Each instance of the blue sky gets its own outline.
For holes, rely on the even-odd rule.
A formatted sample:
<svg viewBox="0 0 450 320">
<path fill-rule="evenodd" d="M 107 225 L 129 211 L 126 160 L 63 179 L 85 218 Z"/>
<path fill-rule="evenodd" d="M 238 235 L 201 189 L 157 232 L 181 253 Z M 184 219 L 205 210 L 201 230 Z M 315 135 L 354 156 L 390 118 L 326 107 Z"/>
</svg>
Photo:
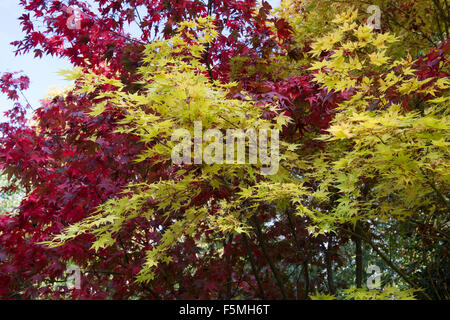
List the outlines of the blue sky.
<svg viewBox="0 0 450 320">
<path fill-rule="evenodd" d="M 0 0 L 0 21 L 2 27 L 0 29 L 0 74 L 7 72 L 23 71 L 30 79 L 30 88 L 24 92 L 31 105 L 36 109 L 39 105 L 39 100 L 45 97 L 50 88 L 54 86 L 62 87 L 66 86 L 70 83 L 62 78 L 57 72 L 64 69 L 72 69 L 71 65 L 67 60 L 55 57 L 47 56 L 41 58 L 34 58 L 34 54 L 31 52 L 25 55 L 14 56 L 14 47 L 9 44 L 13 41 L 22 39 L 24 35 L 19 24 L 18 19 L 23 12 L 18 0 Z M 4 120 L 3 113 L 12 107 L 12 102 L 6 99 L 6 95 L 0 94 L 0 120 Z M 279 5 L 280 0 L 269 0 L 268 2 L 274 7 Z"/>
<path fill-rule="evenodd" d="M 2 28 L 0 28 L 0 74 L 6 72 L 23 71 L 30 79 L 30 88 L 24 92 L 33 107 L 39 106 L 39 100 L 44 97 L 51 86 L 65 86 L 70 83 L 64 80 L 56 73 L 58 70 L 71 68 L 70 63 L 62 59 L 51 57 L 35 58 L 33 53 L 19 56 L 15 56 L 13 47 L 9 42 L 22 39 L 24 34 L 22 33 L 18 18 L 23 12 L 17 0 L 0 0 L 0 21 Z M 0 107 L 1 119 L 3 119 L 3 112 L 7 110 L 12 106 L 12 102 L 6 99 L 5 94 L 0 94 Z"/>
</svg>

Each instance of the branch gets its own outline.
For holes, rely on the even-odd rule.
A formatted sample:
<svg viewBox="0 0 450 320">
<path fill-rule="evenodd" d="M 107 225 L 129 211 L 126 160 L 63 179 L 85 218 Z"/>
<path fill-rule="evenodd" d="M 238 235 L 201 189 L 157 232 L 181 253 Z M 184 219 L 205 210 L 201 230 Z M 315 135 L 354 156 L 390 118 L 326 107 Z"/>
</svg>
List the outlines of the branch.
<svg viewBox="0 0 450 320">
<path fill-rule="evenodd" d="M 360 238 L 370 245 L 372 248 L 385 262 L 388 265 L 406 282 L 414 289 L 418 290 L 420 294 L 424 297 L 429 300 L 432 300 L 430 296 L 424 292 L 422 292 L 417 289 L 418 287 L 406 274 L 405 272 L 404 272 L 392 262 L 376 244 L 372 242 L 362 230 L 360 230 L 360 234 L 355 233 L 349 230 L 342 227 L 340 227 L 341 230 L 348 233 Z"/>
<path fill-rule="evenodd" d="M 228 253 L 226 251 L 227 246 L 231 244 L 232 240 L 232 235 L 230 235 L 229 239 L 227 242 L 224 238 L 223 242 L 224 252 L 226 265 L 226 269 L 225 271 L 227 275 L 226 278 L 227 279 L 226 286 L 226 299 L 231 299 L 232 293 L 232 287 L 231 289 L 232 281 L 232 275 L 230 257 Z"/>
<path fill-rule="evenodd" d="M 420 166 L 420 170 L 426 179 L 428 185 L 434 190 L 437 195 L 441 200 L 447 207 L 447 209 L 450 209 L 450 202 L 446 197 L 446 196 L 441 193 L 430 179 L 430 178 Z"/>
<path fill-rule="evenodd" d="M 248 258 L 249 261 L 258 286 L 260 297 L 264 300 L 266 299 L 265 296 L 259 276 L 258 272 L 256 268 L 255 262 L 252 255 L 248 242 L 247 236 L 245 233 L 243 236 L 243 241 L 247 252 Z"/>
<path fill-rule="evenodd" d="M 214 79 L 213 77 L 212 70 L 209 59 L 210 44 L 208 43 L 206 46 L 205 57 L 205 61 L 208 73 L 209 76 L 212 83 L 214 83 Z M 212 12 L 212 4 L 213 6 L 212 0 L 208 0 L 207 9 L 207 15 L 210 16 L 211 16 Z"/>
<path fill-rule="evenodd" d="M 255 214 L 252 217 L 256 230 L 256 234 L 262 251 L 269 264 L 276 281 L 280 289 L 283 299 L 287 300 L 287 295 L 285 291 L 284 285 L 280 274 L 274 263 L 271 258 L 267 250 L 265 241 L 262 234 L 261 227 Z"/>
<path fill-rule="evenodd" d="M 336 294 L 336 289 L 334 284 L 333 275 L 333 271 L 331 257 L 330 253 L 331 249 L 330 250 L 332 243 L 332 235 L 333 234 L 329 233 L 328 238 L 328 245 L 325 252 L 325 256 L 327 273 L 327 280 L 329 288 L 331 294 L 334 295 Z"/>
<path fill-rule="evenodd" d="M 147 43 L 151 43 L 150 42 L 148 38 L 147 35 L 142 27 L 142 20 L 140 16 L 139 11 L 138 12 L 137 7 L 135 7 L 135 11 L 137 14 L 138 20 L 139 18 L 139 23 L 135 22 L 137 23 L 145 38 L 147 42 Z"/>
<path fill-rule="evenodd" d="M 308 260 L 308 254 L 306 253 L 303 260 L 302 267 L 302 272 L 304 276 L 305 288 L 304 292 L 303 293 L 303 298 L 305 301 L 308 297 L 309 293 L 309 283 Z M 291 233 L 293 237 L 298 250 L 300 252 L 304 251 L 300 245 L 296 235 L 296 232 L 294 224 L 289 209 L 286 211 L 288 219 L 288 223 L 291 230 Z"/>
</svg>

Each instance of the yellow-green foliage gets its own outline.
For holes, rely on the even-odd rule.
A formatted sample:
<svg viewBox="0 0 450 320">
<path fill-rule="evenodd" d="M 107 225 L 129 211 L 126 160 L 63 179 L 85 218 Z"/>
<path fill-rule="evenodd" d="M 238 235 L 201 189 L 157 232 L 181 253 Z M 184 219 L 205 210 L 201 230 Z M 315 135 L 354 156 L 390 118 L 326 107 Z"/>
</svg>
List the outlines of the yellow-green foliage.
<svg viewBox="0 0 450 320">
<path fill-rule="evenodd" d="M 402 97 L 414 93 L 434 94 L 450 87 L 448 79 L 428 79 L 420 81 L 414 75 L 410 57 L 400 60 L 394 60 L 386 55 L 385 47 L 396 38 L 388 34 L 374 34 L 368 27 L 353 25 L 357 13 L 341 15 L 334 21 L 342 25 L 336 30 L 313 43 L 313 55 L 318 55 L 323 51 L 331 51 L 325 40 L 334 37 L 333 54 L 328 58 L 313 64 L 312 70 L 320 70 L 314 77 L 323 87 L 337 91 L 354 90 L 353 96 L 343 104 L 327 133 L 320 138 L 329 142 L 328 150 L 313 157 L 312 162 L 307 165 L 316 169 L 309 176 L 322 181 L 319 186 L 320 194 L 325 195 L 334 190 L 341 196 L 332 213 L 339 222 L 349 221 L 354 222 L 362 217 L 387 219 L 393 217 L 400 219 L 420 212 L 426 214 L 444 213 L 448 208 L 448 200 L 444 195 L 449 185 L 449 136 L 450 120 L 448 116 L 449 97 L 448 93 L 426 102 L 425 110 L 407 111 L 400 105 L 391 102 L 386 95 L 387 90 L 395 90 L 397 99 L 402 101 Z M 422 85 L 434 80 L 434 84 L 425 89 L 421 89 Z M 356 55 L 343 55 L 343 49 Z"/>
<path fill-rule="evenodd" d="M 125 222 L 138 216 L 153 219 L 157 216 L 165 218 L 171 225 L 162 232 L 162 238 L 147 255 L 144 267 L 137 279 L 146 282 L 153 278 L 152 268 L 162 262 L 170 262 L 170 257 L 165 253 L 185 237 L 193 237 L 198 230 L 200 222 L 206 223 L 218 236 L 234 233 L 247 232 L 246 218 L 252 214 L 250 210 L 243 211 L 240 202 L 226 201 L 213 201 L 200 206 L 192 202 L 205 185 L 216 189 L 226 186 L 237 192 L 258 179 L 266 180 L 259 171 L 260 164 L 197 164 L 194 171 L 172 164 L 171 155 L 175 143 L 170 140 L 176 129 L 187 129 L 194 137 L 194 121 L 202 121 L 203 128 L 234 129 L 281 129 L 290 119 L 282 115 L 277 116 L 271 121 L 261 119 L 264 110 L 277 111 L 274 106 L 261 107 L 249 99 L 237 100 L 227 98 L 229 91 L 235 84 L 211 83 L 199 61 L 205 49 L 204 44 L 209 43 L 216 34 L 210 19 L 200 19 L 196 22 L 189 21 L 181 23 L 179 34 L 168 40 L 151 43 L 145 49 L 144 66 L 140 68 L 142 91 L 132 94 L 121 90 L 124 86 L 120 81 L 93 74 L 75 75 L 83 85 L 77 93 L 92 93 L 105 84 L 114 85 L 118 90 L 98 94 L 96 99 L 101 101 L 94 105 L 91 116 L 99 116 L 109 107 L 121 109 L 126 115 L 116 132 L 136 135 L 148 147 L 135 161 L 151 160 L 151 165 L 161 164 L 173 168 L 174 174 L 167 180 L 129 185 L 120 198 L 110 200 L 100 206 L 94 215 L 66 229 L 65 233 L 55 237 L 49 245 L 57 246 L 85 232 L 98 236 L 92 247 L 97 250 L 114 244 L 116 234 Z M 184 30 L 193 37 L 196 32 L 196 44 L 187 45 L 181 34 Z M 279 174 L 268 179 L 282 180 L 286 170 L 280 169 Z M 230 184 L 237 178 L 241 182 L 237 187 Z M 157 201 L 157 205 L 149 205 L 149 200 Z M 209 214 L 214 210 L 214 215 Z"/>
<path fill-rule="evenodd" d="M 367 21 L 373 15 L 373 11 L 366 12 L 369 6 L 378 6 L 380 12 L 381 32 L 391 32 L 402 40 L 392 48 L 401 56 L 408 52 L 414 56 L 425 53 L 429 50 L 430 46 L 435 45 L 449 36 L 449 22 L 448 4 L 443 0 L 405 0 L 401 1 L 381 0 L 366 1 L 360 0 L 347 1 L 333 0 L 282 0 L 279 11 L 279 15 L 289 20 L 295 31 L 295 45 L 301 48 L 307 43 L 331 30 L 332 26 L 331 22 L 335 16 L 353 8 L 358 9 L 358 21 Z"/>
<path fill-rule="evenodd" d="M 299 177 L 290 183 L 260 183 L 248 188 L 241 196 L 259 202 L 277 202 L 290 201 L 300 215 L 308 215 L 316 225 L 308 227 L 315 235 L 335 229 L 339 223 L 355 223 L 360 220 L 373 219 L 402 219 L 415 215 L 424 215 L 444 223 L 449 202 L 445 195 L 449 186 L 449 140 L 448 93 L 436 95 L 449 87 L 448 79 L 429 79 L 421 81 L 417 79 L 411 66 L 413 60 L 409 57 L 399 60 L 387 56 L 385 49 L 396 40 L 391 34 L 377 34 L 367 26 L 357 24 L 357 11 L 348 11 L 337 16 L 332 22 L 338 26 L 312 44 L 312 56 L 318 57 L 324 52 L 334 52 L 326 58 L 312 64 L 311 70 L 317 70 L 314 79 L 326 89 L 341 92 L 351 89 L 351 97 L 342 104 L 327 133 L 318 138 L 326 142 L 326 149 L 311 155 L 286 152 L 285 157 L 291 160 L 285 165 Z M 396 98 L 401 101 L 407 95 L 420 92 L 436 96 L 436 98 L 425 102 L 425 110 L 406 111 L 400 105 L 393 103 L 386 94 L 387 89 L 394 90 Z M 313 190 L 305 187 L 306 183 L 318 186 Z M 422 85 L 430 82 L 430 86 L 421 90 Z M 332 198 L 334 202 L 330 208 L 329 204 Z"/>
<path fill-rule="evenodd" d="M 391 285 L 387 285 L 380 289 L 372 289 L 370 290 L 361 288 L 357 288 L 353 286 L 348 289 L 343 290 L 344 299 L 349 300 L 416 300 L 414 294 L 415 291 L 411 289 L 403 290 Z"/>
<path fill-rule="evenodd" d="M 367 107 L 369 103 L 379 99 L 378 104 L 386 106 L 389 101 L 385 96 L 387 91 L 394 89 L 398 91 L 399 96 L 415 93 L 433 94 L 437 91 L 446 88 L 450 82 L 446 79 L 440 79 L 436 84 L 425 89 L 418 90 L 425 84 L 434 79 L 430 78 L 420 81 L 414 76 L 411 55 L 401 59 L 396 59 L 388 55 L 387 49 L 399 39 L 389 33 L 375 33 L 368 25 L 357 24 L 357 12 L 350 10 L 336 16 L 332 23 L 337 25 L 334 30 L 317 39 L 312 45 L 312 57 L 318 57 L 325 52 L 331 54 L 327 58 L 312 63 L 310 70 L 318 71 L 314 76 L 316 81 L 329 90 L 342 91 L 351 89 L 359 91 L 344 106 L 357 105 Z"/>
<path fill-rule="evenodd" d="M 348 289 L 343 289 L 343 299 L 346 300 L 416 300 L 414 294 L 414 290 L 409 289 L 407 290 L 401 290 L 394 286 L 387 285 L 380 289 L 373 289 L 369 290 L 352 286 Z M 333 295 L 321 294 L 317 292 L 316 294 L 310 296 L 311 300 L 334 300 L 337 298 Z"/>
<path fill-rule="evenodd" d="M 338 3 L 331 5 L 329 4 L 334 1 L 298 0 L 281 0 L 280 8 L 276 9 L 279 15 L 289 21 L 295 32 L 295 42 L 298 46 L 303 48 L 305 44 L 311 41 L 316 37 L 321 35 L 330 29 L 329 23 L 342 8 L 346 8 L 348 5 Z"/>
</svg>

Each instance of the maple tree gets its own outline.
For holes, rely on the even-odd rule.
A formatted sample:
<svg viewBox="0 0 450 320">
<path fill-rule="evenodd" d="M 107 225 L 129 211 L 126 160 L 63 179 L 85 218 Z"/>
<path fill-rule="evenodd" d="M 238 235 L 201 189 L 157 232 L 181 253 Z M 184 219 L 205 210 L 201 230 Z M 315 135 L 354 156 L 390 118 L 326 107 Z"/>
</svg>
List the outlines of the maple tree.
<svg viewBox="0 0 450 320">
<path fill-rule="evenodd" d="M 20 18 L 26 37 L 14 43 L 19 54 L 33 51 L 36 57 L 49 54 L 68 58 L 76 69 L 62 72 L 75 83 L 73 87 L 43 100 L 27 119 L 27 108 L 17 102 L 30 83 L 25 75 L 6 73 L 0 79 L 1 88 L 16 105 L 7 114 L 11 120 L 1 124 L 0 167 L 10 181 L 5 191 L 25 190 L 26 195 L 16 210 L 0 215 L 0 298 L 105 299 L 259 299 L 330 299 L 339 296 L 349 299 L 448 299 L 447 273 L 448 257 L 448 126 L 448 29 L 440 1 L 406 1 L 397 9 L 384 0 L 376 2 L 387 17 L 380 32 L 366 25 L 362 1 L 355 8 L 339 1 L 326 7 L 307 1 L 286 1 L 274 12 L 266 1 L 203 1 L 95 0 L 95 9 L 82 1 L 19 1 L 26 12 Z M 200 119 L 205 127 L 225 129 L 250 127 L 281 130 L 280 163 L 277 175 L 261 175 L 261 164 L 172 164 L 172 133 L 181 127 L 194 132 L 194 122 Z M 391 271 L 396 284 L 381 290 L 363 290 L 363 246 Z M 73 263 L 83 270 L 80 289 L 57 284 L 67 277 L 67 267 Z M 416 23 L 411 15 L 421 11 L 433 14 L 438 22 Z M 75 6 L 81 9 L 81 18 L 76 29 L 67 24 Z M 125 33 L 124 28 L 134 21 L 141 32 L 138 36 Z M 414 32 L 432 40 L 427 44 L 407 39 Z M 402 258 L 392 259 L 391 253 L 403 249 Z M 355 251 L 356 259 L 345 257 L 345 250 Z M 350 269 L 352 280 L 343 276 L 342 270 Z M 382 232 L 389 229 L 394 239 L 388 239 Z M 410 247 L 389 248 L 409 241 Z"/>
</svg>

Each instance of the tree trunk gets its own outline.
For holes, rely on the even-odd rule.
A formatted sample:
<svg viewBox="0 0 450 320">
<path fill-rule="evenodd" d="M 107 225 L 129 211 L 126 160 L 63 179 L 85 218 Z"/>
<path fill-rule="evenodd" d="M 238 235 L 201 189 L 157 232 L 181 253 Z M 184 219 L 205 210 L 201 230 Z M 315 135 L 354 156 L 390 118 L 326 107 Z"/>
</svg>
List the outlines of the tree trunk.
<svg viewBox="0 0 450 320">
<path fill-rule="evenodd" d="M 282 278 L 277 268 L 272 260 L 266 247 L 265 241 L 262 234 L 261 227 L 257 218 L 256 215 L 253 215 L 253 221 L 255 225 L 256 230 L 256 234 L 262 251 L 269 264 L 276 281 L 280 289 L 283 299 L 287 299 L 287 295 L 284 286 Z"/>
<path fill-rule="evenodd" d="M 355 260 L 356 264 L 356 287 L 358 288 L 362 288 L 362 281 L 363 267 L 362 246 L 362 241 L 360 237 L 356 237 L 354 240 L 355 244 L 355 252 L 356 256 Z M 355 227 L 355 233 L 359 235 L 360 235 L 360 225 L 358 222 Z"/>
<path fill-rule="evenodd" d="M 332 247 L 332 236 L 330 233 L 328 236 L 328 246 L 325 252 L 325 256 L 327 273 L 327 280 L 330 293 L 334 295 L 336 292 L 334 284 L 333 273 L 331 257 Z"/>
</svg>

